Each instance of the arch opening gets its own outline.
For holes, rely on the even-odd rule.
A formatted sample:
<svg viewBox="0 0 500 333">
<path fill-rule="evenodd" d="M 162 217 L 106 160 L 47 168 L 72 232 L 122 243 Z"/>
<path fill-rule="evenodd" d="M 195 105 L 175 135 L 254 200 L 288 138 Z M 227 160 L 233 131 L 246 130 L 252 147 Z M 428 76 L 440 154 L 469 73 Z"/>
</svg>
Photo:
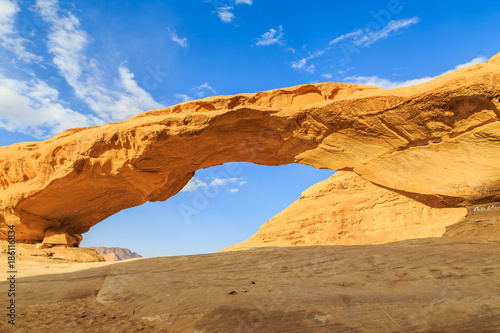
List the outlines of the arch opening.
<svg viewBox="0 0 500 333">
<path fill-rule="evenodd" d="M 148 202 L 142 205 L 121 211 L 96 225 L 84 235 L 81 247 L 95 247 L 99 246 L 128 248 L 146 257 L 199 254 L 216 252 L 246 240 L 256 233 L 262 225 L 298 199 L 303 191 L 313 185 L 330 177 L 335 171 L 315 168 L 294 163 L 280 166 L 265 166 L 244 162 L 235 162 L 198 170 L 181 192 L 163 202 Z"/>
</svg>

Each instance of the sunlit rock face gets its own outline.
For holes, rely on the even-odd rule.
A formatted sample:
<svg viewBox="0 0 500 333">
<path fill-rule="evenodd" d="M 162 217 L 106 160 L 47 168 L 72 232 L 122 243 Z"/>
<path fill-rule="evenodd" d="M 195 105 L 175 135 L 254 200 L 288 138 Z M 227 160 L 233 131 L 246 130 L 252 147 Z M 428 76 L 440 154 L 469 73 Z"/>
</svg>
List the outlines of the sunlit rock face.
<svg viewBox="0 0 500 333">
<path fill-rule="evenodd" d="M 421 85 L 387 90 L 375 87 L 335 83 L 312 84 L 252 94 L 213 97 L 139 114 L 126 121 L 102 126 L 69 130 L 43 142 L 17 144 L 0 148 L 0 238 L 7 238 L 7 224 L 15 224 L 19 241 L 34 242 L 43 240 L 46 228 L 54 228 L 70 235 L 82 234 L 104 219 L 122 210 L 151 201 L 163 201 L 179 192 L 192 177 L 197 169 L 238 161 L 245 161 L 266 165 L 298 163 L 336 170 L 351 170 L 368 181 L 411 198 L 431 207 L 456 207 L 500 201 L 500 174 L 495 156 L 500 156 L 500 54 L 485 63 L 458 70 Z"/>
<path fill-rule="evenodd" d="M 275 246 L 345 245 L 379 244 L 409 239 L 432 237 L 441 237 L 446 231 L 446 227 L 462 221 L 467 214 L 467 209 L 463 207 L 449 208 L 432 208 L 408 197 L 375 185 L 352 172 L 338 172 L 326 180 L 314 185 L 302 193 L 299 199 L 263 225 L 257 233 L 242 243 L 231 246 L 226 251 L 239 250 L 256 247 Z"/>
</svg>

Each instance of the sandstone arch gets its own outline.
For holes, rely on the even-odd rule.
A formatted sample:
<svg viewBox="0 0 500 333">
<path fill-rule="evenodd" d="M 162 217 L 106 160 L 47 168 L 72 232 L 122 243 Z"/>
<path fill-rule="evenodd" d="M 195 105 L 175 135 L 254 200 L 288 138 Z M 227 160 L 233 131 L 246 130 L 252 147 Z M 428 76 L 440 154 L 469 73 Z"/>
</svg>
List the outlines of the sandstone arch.
<svg viewBox="0 0 500 333">
<path fill-rule="evenodd" d="M 97 223 L 121 210 L 151 201 L 165 200 L 179 192 L 198 169 L 229 162 L 246 161 L 266 165 L 276 165 L 296 162 L 336 170 L 352 170 L 367 180 L 435 207 L 451 207 L 500 200 L 500 174 L 496 158 L 500 151 L 500 53 L 487 62 L 447 74 L 427 83 L 412 87 L 386 90 L 375 87 L 335 83 L 313 84 L 252 94 L 214 97 L 140 114 L 124 122 L 89 128 L 71 129 L 43 142 L 17 144 L 0 148 L 0 237 L 6 239 L 7 224 L 17 224 L 18 240 L 29 242 L 40 241 L 48 227 L 57 228 L 69 234 L 81 234 Z"/>
</svg>

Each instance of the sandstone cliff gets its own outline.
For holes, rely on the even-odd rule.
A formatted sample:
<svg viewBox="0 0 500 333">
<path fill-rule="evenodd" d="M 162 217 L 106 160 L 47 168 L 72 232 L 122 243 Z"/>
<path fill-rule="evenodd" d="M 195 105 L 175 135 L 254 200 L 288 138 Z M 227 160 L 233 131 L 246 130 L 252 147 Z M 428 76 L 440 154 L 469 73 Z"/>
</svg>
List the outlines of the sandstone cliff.
<svg viewBox="0 0 500 333">
<path fill-rule="evenodd" d="M 130 250 L 125 248 L 115 247 L 86 247 L 86 248 L 95 250 L 98 254 L 102 256 L 106 261 L 119 261 L 136 258 L 142 258 L 142 256 Z"/>
<path fill-rule="evenodd" d="M 263 225 L 257 233 L 244 242 L 233 246 L 225 250 L 238 250 L 255 247 L 270 246 L 336 245 L 353 245 L 385 243 L 408 239 L 430 237 L 441 237 L 445 232 L 447 226 L 461 221 L 467 213 L 466 208 L 432 208 L 397 193 L 377 186 L 363 179 L 352 172 L 338 172 L 326 180 L 307 189 L 298 200 Z"/>
<path fill-rule="evenodd" d="M 198 169 L 233 161 L 246 161 L 267 165 L 298 163 L 336 170 L 351 170 L 369 181 L 434 207 L 455 207 L 500 200 L 500 173 L 494 157 L 500 155 L 500 53 L 485 63 L 458 70 L 417 86 L 386 90 L 375 87 L 335 83 L 312 84 L 252 94 L 213 97 L 139 114 L 126 121 L 98 127 L 71 129 L 43 142 L 22 143 L 0 148 L 0 239 L 6 239 L 8 225 L 16 225 L 18 241 L 39 242 L 44 238 L 46 229 L 70 235 L 68 242 L 79 239 L 79 235 L 107 217 L 124 209 L 152 201 L 165 200 L 179 192 Z"/>
<path fill-rule="evenodd" d="M 492 241 L 500 241 L 500 201 L 481 205 L 475 205 L 467 207 L 468 212 L 464 219 L 457 223 L 446 227 L 446 231 L 443 237 L 467 237 L 480 238 Z"/>
</svg>

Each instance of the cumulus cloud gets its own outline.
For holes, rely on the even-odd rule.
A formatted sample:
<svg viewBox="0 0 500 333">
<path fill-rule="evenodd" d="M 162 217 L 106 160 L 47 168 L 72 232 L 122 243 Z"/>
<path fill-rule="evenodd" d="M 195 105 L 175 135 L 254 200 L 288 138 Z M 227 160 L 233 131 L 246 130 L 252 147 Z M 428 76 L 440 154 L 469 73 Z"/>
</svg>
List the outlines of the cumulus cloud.
<svg viewBox="0 0 500 333">
<path fill-rule="evenodd" d="M 231 23 L 236 17 L 234 13 L 233 14 L 234 9 L 235 9 L 233 5 L 252 5 L 254 0 L 219 0 L 215 1 L 209 0 L 205 0 L 205 2 L 212 2 L 216 8 L 216 12 L 220 20 L 224 23 Z"/>
<path fill-rule="evenodd" d="M 308 62 L 309 58 L 302 58 L 302 59 L 298 61 L 294 61 L 291 63 L 291 67 L 294 69 L 298 69 L 303 70 L 309 73 L 314 73 L 316 68 L 314 64 L 308 65 L 307 64 L 307 60 Z"/>
<path fill-rule="evenodd" d="M 230 23 L 234 20 L 235 16 L 232 12 L 232 10 L 235 8 L 231 6 L 226 6 L 218 8 L 218 15 L 221 21 L 225 23 Z"/>
<path fill-rule="evenodd" d="M 208 187 L 207 183 L 206 183 L 195 177 L 189 180 L 189 181 L 181 191 L 182 192 L 193 192 L 197 190 L 198 188 L 207 187 Z"/>
<path fill-rule="evenodd" d="M 218 178 L 218 177 L 214 179 L 209 183 L 213 186 L 217 186 L 215 185 L 221 186 L 226 184 L 227 183 L 237 183 L 241 180 L 238 178 Z"/>
<path fill-rule="evenodd" d="M 169 30 L 171 40 L 173 41 L 183 48 L 187 48 L 190 46 L 186 37 L 180 38 L 175 31 L 171 31 Z"/>
<path fill-rule="evenodd" d="M 272 29 L 274 28 L 268 29 L 270 30 L 263 34 L 258 38 L 257 39 L 256 45 L 265 46 L 274 45 L 272 44 L 284 45 L 284 41 L 283 40 L 284 37 L 283 28 L 281 24 L 277 29 Z"/>
<path fill-rule="evenodd" d="M 241 186 L 247 183 L 241 178 L 230 178 L 212 177 L 210 181 L 205 182 L 195 177 L 193 177 L 180 192 L 194 192 L 201 188 L 206 188 L 219 186 L 220 187 L 226 186 L 233 183 L 233 187 L 225 189 L 231 193 L 235 193 L 240 190 L 234 186 Z"/>
<path fill-rule="evenodd" d="M 449 70 L 439 75 L 435 76 L 428 76 L 420 78 L 407 80 L 403 81 L 393 81 L 383 78 L 376 76 L 354 76 L 346 77 L 344 80 L 349 83 L 368 85 L 373 85 L 381 88 L 388 89 L 404 87 L 407 87 L 427 82 L 434 79 L 439 76 L 449 73 L 453 71 L 481 63 L 487 62 L 487 58 L 483 56 L 479 56 L 464 64 L 460 64 Z"/>
<path fill-rule="evenodd" d="M 75 96 L 86 104 L 94 114 L 82 114 L 71 109 L 68 103 L 62 100 L 57 89 L 46 81 L 39 79 L 28 65 L 43 58 L 29 52 L 24 48 L 27 42 L 16 28 L 15 23 L 20 10 L 16 2 L 8 0 L 0 0 L 0 47 L 16 54 L 17 58 L 24 62 L 24 67 L 6 68 L 4 63 L 0 63 L 0 127 L 9 131 L 19 131 L 43 139 L 69 128 L 100 125 L 110 121 L 119 121 L 143 111 L 162 107 L 150 94 L 139 86 L 132 73 L 125 64 L 117 66 L 115 74 L 106 80 L 107 76 L 97 65 L 97 60 L 86 56 L 86 48 L 91 42 L 89 36 L 82 28 L 79 19 L 69 11 L 62 11 L 56 0 L 37 0 L 32 8 L 46 24 L 48 35 L 43 39 L 52 58 L 52 62 L 62 78 L 72 89 Z"/>
<path fill-rule="evenodd" d="M 18 131 L 42 139 L 60 132 L 69 128 L 90 126 L 103 124 L 103 121 L 95 117 L 76 112 L 64 106 L 64 103 L 60 100 L 58 91 L 39 79 L 24 80 L 16 80 L 7 78 L 0 74 L 0 128 L 10 131 Z"/>
<path fill-rule="evenodd" d="M 356 30 L 337 37 L 331 41 L 330 41 L 329 45 L 336 44 L 343 41 L 349 41 L 353 44 L 357 46 L 366 47 L 381 39 L 387 38 L 391 33 L 408 27 L 419 22 L 421 20 L 416 16 L 410 19 L 392 20 L 385 26 L 381 29 L 377 31 L 372 31 L 366 28 Z"/>
<path fill-rule="evenodd" d="M 312 54 L 308 57 L 302 59 L 298 61 L 293 61 L 290 66 L 294 69 L 298 70 L 302 70 L 309 73 L 314 73 L 316 70 L 315 64 L 309 64 L 308 66 L 307 62 L 312 59 L 316 58 L 324 54 L 325 52 L 326 51 L 322 50 Z"/>
<path fill-rule="evenodd" d="M 334 77 L 333 76 L 331 73 L 325 73 L 321 75 L 322 77 L 326 79 L 330 79 Z"/>
</svg>

